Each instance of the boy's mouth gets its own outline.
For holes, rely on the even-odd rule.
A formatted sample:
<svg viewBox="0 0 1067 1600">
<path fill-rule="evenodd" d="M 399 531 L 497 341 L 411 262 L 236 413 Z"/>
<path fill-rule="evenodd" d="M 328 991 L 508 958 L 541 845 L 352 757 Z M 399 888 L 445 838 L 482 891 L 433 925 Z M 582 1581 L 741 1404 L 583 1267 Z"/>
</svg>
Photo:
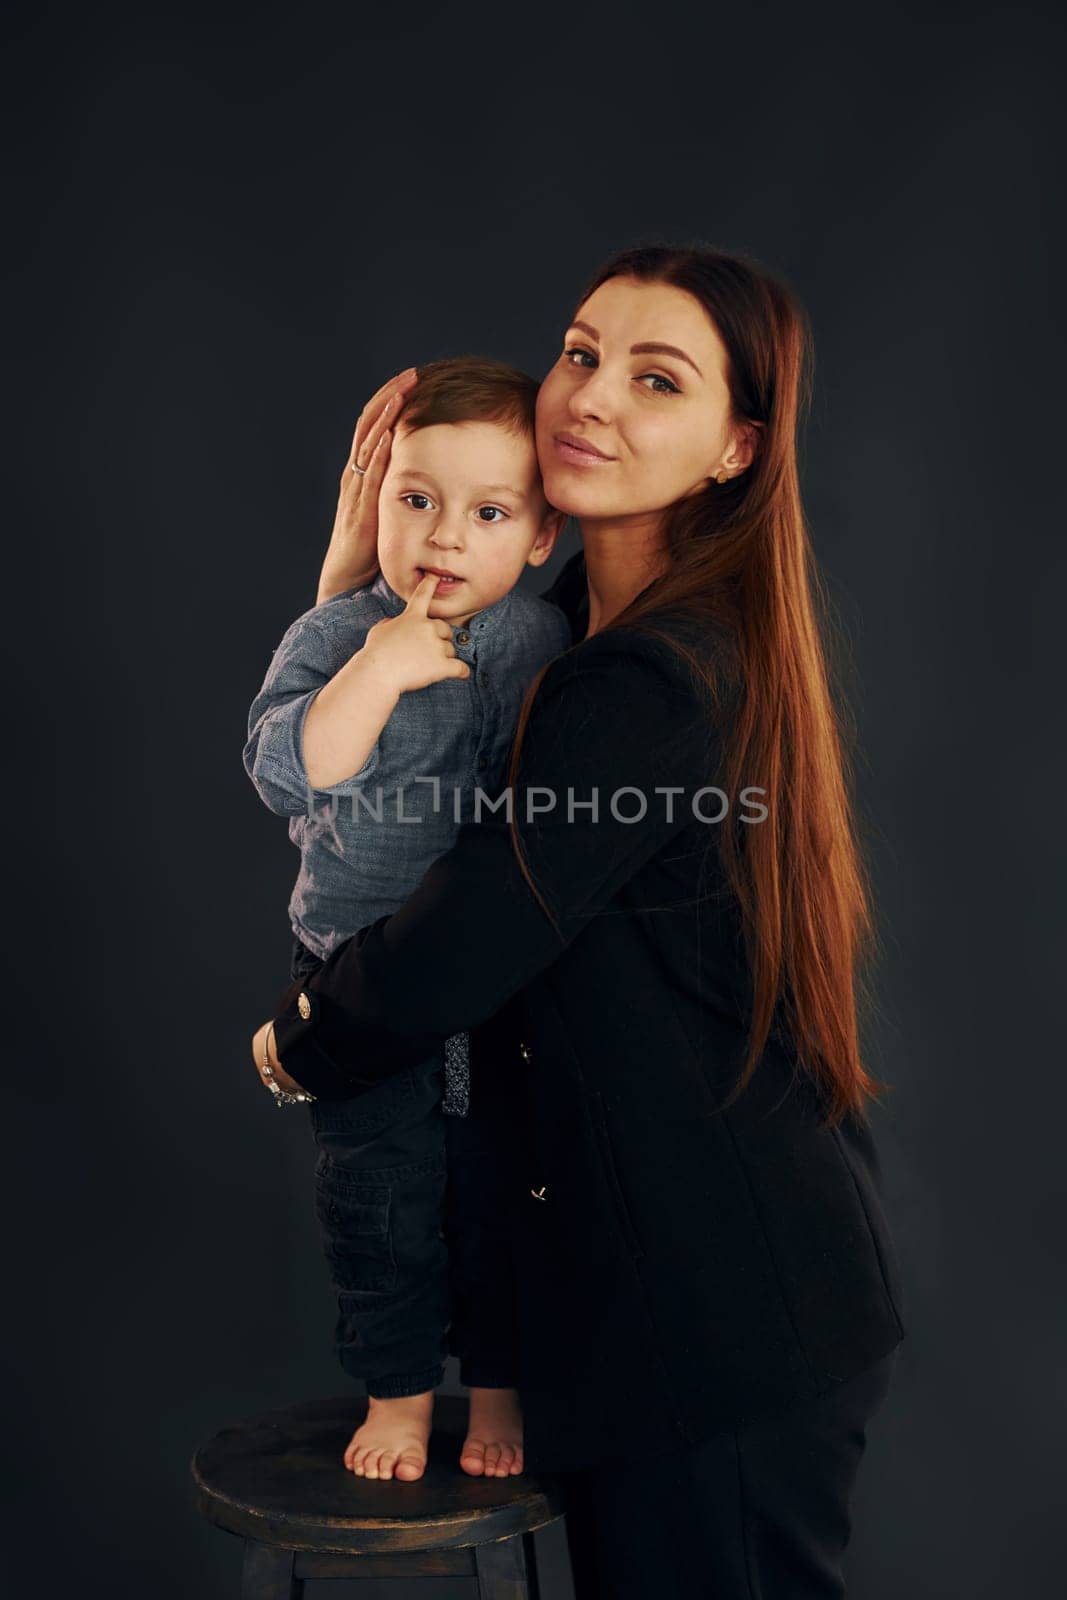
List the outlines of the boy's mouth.
<svg viewBox="0 0 1067 1600">
<path fill-rule="evenodd" d="M 417 581 L 421 582 L 427 574 L 434 574 L 440 579 L 434 591 L 452 589 L 465 580 L 444 570 L 430 567 L 416 567 Z"/>
</svg>

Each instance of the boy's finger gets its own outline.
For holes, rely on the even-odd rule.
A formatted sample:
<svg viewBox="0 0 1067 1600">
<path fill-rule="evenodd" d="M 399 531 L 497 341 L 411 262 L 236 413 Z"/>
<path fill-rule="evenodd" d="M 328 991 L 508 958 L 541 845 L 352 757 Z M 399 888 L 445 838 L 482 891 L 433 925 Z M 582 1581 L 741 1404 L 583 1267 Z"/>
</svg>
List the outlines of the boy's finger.
<svg viewBox="0 0 1067 1600">
<path fill-rule="evenodd" d="M 428 608 L 433 598 L 439 576 L 431 573 L 426 573 L 416 586 L 410 597 L 406 608 L 407 612 L 416 612 L 424 616 L 428 614 Z"/>
</svg>

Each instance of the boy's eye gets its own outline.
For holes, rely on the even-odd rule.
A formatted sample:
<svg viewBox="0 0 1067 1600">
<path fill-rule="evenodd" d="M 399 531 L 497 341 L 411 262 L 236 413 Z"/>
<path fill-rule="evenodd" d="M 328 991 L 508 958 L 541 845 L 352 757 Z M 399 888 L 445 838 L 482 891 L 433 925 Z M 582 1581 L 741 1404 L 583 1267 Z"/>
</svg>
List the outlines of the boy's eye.
<svg viewBox="0 0 1067 1600">
<path fill-rule="evenodd" d="M 412 505 L 412 509 L 419 511 L 427 509 L 432 503 L 427 495 L 417 492 L 413 492 L 401 496 L 401 500 Z"/>
<path fill-rule="evenodd" d="M 477 516 L 485 522 L 493 523 L 499 519 L 505 519 L 508 515 L 502 508 L 490 505 L 486 505 L 478 508 Z"/>
</svg>

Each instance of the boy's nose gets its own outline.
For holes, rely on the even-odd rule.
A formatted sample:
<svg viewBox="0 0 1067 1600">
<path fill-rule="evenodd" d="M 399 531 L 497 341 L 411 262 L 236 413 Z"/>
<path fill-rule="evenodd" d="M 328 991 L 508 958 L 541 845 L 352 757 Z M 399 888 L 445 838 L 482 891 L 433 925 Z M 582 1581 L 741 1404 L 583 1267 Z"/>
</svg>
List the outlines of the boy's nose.
<svg viewBox="0 0 1067 1600">
<path fill-rule="evenodd" d="M 463 547 L 463 531 L 461 526 L 443 520 L 437 524 L 429 538 L 429 543 L 436 548 L 456 550 Z"/>
</svg>

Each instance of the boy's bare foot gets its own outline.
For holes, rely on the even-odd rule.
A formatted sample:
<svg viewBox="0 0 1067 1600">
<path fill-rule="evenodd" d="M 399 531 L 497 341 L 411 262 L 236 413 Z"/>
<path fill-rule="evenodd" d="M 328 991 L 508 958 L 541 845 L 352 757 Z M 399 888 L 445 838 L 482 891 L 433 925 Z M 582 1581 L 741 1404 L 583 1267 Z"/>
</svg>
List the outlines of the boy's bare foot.
<svg viewBox="0 0 1067 1600">
<path fill-rule="evenodd" d="M 404 1481 L 414 1481 L 422 1476 L 426 1468 L 428 1444 L 432 1423 L 434 1394 L 432 1390 L 417 1395 L 385 1399 L 369 1397 L 367 1418 L 355 1432 L 344 1453 L 344 1465 L 356 1475 L 372 1479 L 389 1479 L 395 1477 Z"/>
<path fill-rule="evenodd" d="M 517 1390 L 471 1387 L 468 1432 L 460 1457 L 460 1465 L 469 1475 L 504 1476 L 519 1474 L 523 1471 L 523 1423 Z"/>
</svg>

